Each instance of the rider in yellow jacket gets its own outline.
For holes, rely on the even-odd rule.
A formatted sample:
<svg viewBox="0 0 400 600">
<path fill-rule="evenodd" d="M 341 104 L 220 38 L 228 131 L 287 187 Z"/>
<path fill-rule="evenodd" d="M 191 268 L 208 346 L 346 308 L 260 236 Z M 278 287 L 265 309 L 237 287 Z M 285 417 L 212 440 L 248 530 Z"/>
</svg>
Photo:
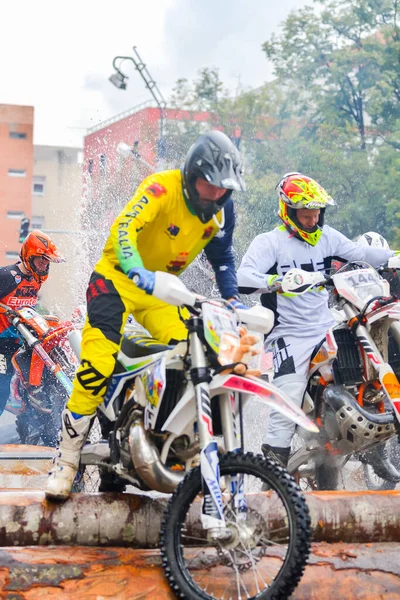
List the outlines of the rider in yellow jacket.
<svg viewBox="0 0 400 600">
<path fill-rule="evenodd" d="M 87 292 L 88 315 L 82 334 L 81 363 L 74 381 L 74 388 L 63 414 L 58 456 L 50 473 L 45 494 L 50 498 L 65 499 L 69 494 L 78 468 L 80 452 L 98 405 L 102 402 L 110 376 L 113 372 L 121 338 L 128 316 L 132 313 L 137 321 L 147 329 L 154 338 L 164 343 L 174 343 L 187 337 L 187 330 L 179 317 L 178 309 L 152 297 L 156 270 L 179 275 L 203 249 L 214 269 L 218 286 L 223 297 L 237 304 L 238 292 L 232 248 L 232 237 L 234 226 L 234 213 L 231 195 L 233 190 L 244 191 L 240 153 L 226 135 L 218 131 L 213 131 L 199 137 L 189 150 L 183 169 L 157 173 L 144 180 L 131 200 L 115 220 L 101 257 L 91 276 Z"/>
</svg>

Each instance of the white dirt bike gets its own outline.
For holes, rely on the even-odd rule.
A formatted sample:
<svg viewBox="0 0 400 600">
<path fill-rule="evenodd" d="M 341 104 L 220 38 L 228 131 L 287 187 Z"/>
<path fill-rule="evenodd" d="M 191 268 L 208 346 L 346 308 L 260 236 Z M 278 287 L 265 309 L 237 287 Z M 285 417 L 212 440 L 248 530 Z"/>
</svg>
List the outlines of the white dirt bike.
<svg viewBox="0 0 400 600">
<path fill-rule="evenodd" d="M 173 347 L 133 334 L 124 336 L 113 376 L 100 409 L 114 425 L 107 441 L 84 446 L 81 457 L 81 466 L 95 465 L 113 472 L 137 488 L 172 494 L 165 511 L 161 532 L 161 555 L 167 579 L 177 596 L 195 600 L 221 598 L 255 598 L 262 600 L 289 597 L 301 577 L 309 553 L 310 537 L 310 519 L 304 497 L 294 480 L 287 472 L 272 461 L 244 452 L 243 409 L 247 401 L 255 395 L 306 430 L 316 433 L 317 427 L 278 389 L 245 371 L 252 352 L 247 344 L 250 335 L 239 328 L 244 322 L 250 330 L 265 333 L 271 329 L 273 322 L 272 312 L 260 306 L 235 311 L 226 301 L 195 296 L 175 275 L 156 272 L 155 297 L 186 310 L 185 322 L 189 339 Z M 260 493 L 264 484 L 268 486 L 268 492 Z M 221 568 L 227 577 L 220 577 Z"/>
<path fill-rule="evenodd" d="M 287 470 L 301 480 L 303 489 L 309 484 L 310 489 L 336 489 L 339 473 L 349 458 L 366 458 L 362 461 L 368 464 L 368 452 L 400 432 L 400 383 L 388 359 L 389 332 L 396 343 L 400 346 L 400 301 L 390 296 L 389 285 L 370 264 L 362 262 L 345 264 L 328 280 L 322 272 L 307 272 L 294 268 L 286 274 L 282 283 L 283 291 L 299 295 L 306 293 L 310 290 L 333 283 L 335 296 L 336 325 L 327 332 L 325 340 L 311 359 L 308 384 L 303 403 L 303 410 L 318 425 L 320 430 L 317 436 L 298 427 Z M 400 268 L 400 258 L 392 257 L 388 263 L 388 268 Z"/>
</svg>

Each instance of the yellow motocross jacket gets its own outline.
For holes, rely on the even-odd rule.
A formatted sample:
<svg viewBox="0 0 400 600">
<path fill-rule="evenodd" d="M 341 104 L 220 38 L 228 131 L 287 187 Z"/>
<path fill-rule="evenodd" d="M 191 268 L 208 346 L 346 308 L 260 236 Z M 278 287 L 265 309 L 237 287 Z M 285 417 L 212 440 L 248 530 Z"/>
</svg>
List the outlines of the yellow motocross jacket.
<svg viewBox="0 0 400 600">
<path fill-rule="evenodd" d="M 235 219 L 232 199 L 230 199 L 214 218 L 204 224 L 191 209 L 184 196 L 181 171 L 177 169 L 157 173 L 145 179 L 137 189 L 135 194 L 113 223 L 101 257 L 95 268 L 96 272 L 112 278 L 112 272 L 127 273 L 134 267 L 143 267 L 152 271 L 158 270 L 179 275 L 203 249 L 214 270 L 221 295 L 226 298 L 237 296 L 238 292 L 232 246 L 232 237 Z"/>
</svg>

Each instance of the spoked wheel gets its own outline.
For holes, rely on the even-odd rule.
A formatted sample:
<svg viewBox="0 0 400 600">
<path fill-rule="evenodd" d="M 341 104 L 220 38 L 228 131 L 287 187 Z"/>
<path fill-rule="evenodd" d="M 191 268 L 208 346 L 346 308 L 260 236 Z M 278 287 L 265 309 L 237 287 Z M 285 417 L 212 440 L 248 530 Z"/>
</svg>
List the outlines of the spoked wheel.
<svg viewBox="0 0 400 600">
<path fill-rule="evenodd" d="M 172 496 L 165 511 L 161 531 L 161 550 L 163 567 L 170 585 L 177 597 L 194 600 L 231 599 L 283 600 L 289 597 L 301 578 L 309 553 L 311 532 L 309 512 L 304 498 L 294 480 L 286 471 L 273 462 L 258 455 L 229 453 L 220 458 L 220 471 L 222 483 L 225 524 L 217 541 L 201 524 L 202 490 L 200 468 L 196 468 L 189 472 Z M 242 483 L 248 509 L 244 512 L 236 507 L 240 504 L 237 491 Z M 262 484 L 268 484 L 268 492 L 261 492 Z"/>
<path fill-rule="evenodd" d="M 316 461 L 315 458 L 310 458 L 306 464 L 301 465 L 296 473 L 292 473 L 302 492 L 320 490 L 335 490 L 339 488 L 340 472 L 341 467 L 333 455 L 328 454 L 322 447 Z M 306 443 L 298 433 L 293 436 L 291 449 L 293 453 Z"/>
<path fill-rule="evenodd" d="M 39 445 L 45 445 L 41 435 L 41 431 L 37 427 L 32 417 L 30 417 L 26 412 L 17 416 L 16 421 L 16 428 L 20 443 L 22 444 Z"/>
<path fill-rule="evenodd" d="M 298 470 L 293 476 L 297 484 L 302 492 L 309 492 L 318 490 L 317 484 L 314 477 L 310 475 L 301 474 Z"/>
<path fill-rule="evenodd" d="M 373 467 L 369 464 L 363 464 L 363 468 L 364 480 L 366 486 L 368 490 L 377 491 L 384 491 L 393 490 L 397 487 L 397 482 L 393 482 L 386 479 L 380 477 L 374 472 Z"/>
<path fill-rule="evenodd" d="M 394 482 L 382 477 L 378 476 L 375 472 L 371 464 L 363 462 L 363 469 L 364 481 L 368 490 L 379 491 L 394 490 L 397 486 L 399 482 Z M 396 469 L 400 472 L 400 443 L 395 435 L 386 445 L 388 457 Z"/>
<path fill-rule="evenodd" d="M 60 425 L 55 422 L 52 415 L 41 414 L 31 411 L 27 411 L 17 416 L 16 423 L 16 428 L 21 444 L 28 444 L 33 445 L 55 447 L 57 442 L 58 433 Z"/>
<path fill-rule="evenodd" d="M 26 400 L 26 410 L 17 416 L 16 421 L 16 429 L 22 444 L 41 445 L 52 447 L 57 446 L 58 435 L 61 425 L 61 414 L 66 402 L 65 394 L 56 386 L 48 386 L 44 392 L 47 396 L 47 402 L 43 404 L 47 412 L 43 412 L 33 407 L 28 396 L 25 396 Z"/>
</svg>

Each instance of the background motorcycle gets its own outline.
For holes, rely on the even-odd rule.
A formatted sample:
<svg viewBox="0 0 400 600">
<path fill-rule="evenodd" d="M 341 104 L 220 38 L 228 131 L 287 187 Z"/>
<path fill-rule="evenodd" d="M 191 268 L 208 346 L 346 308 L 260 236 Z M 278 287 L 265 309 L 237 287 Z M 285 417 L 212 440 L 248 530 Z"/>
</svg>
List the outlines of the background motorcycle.
<svg viewBox="0 0 400 600">
<path fill-rule="evenodd" d="M 365 456 L 362 457 L 362 465 L 365 487 L 370 490 L 377 491 L 394 490 L 397 486 L 399 482 L 389 479 L 382 472 L 382 476 L 377 475 L 372 465 L 367 452 Z M 400 472 L 400 444 L 397 436 L 393 436 L 387 443 L 384 450 L 389 459 L 396 469 Z"/>
<path fill-rule="evenodd" d="M 283 290 L 295 294 L 303 294 L 313 288 L 333 282 L 336 297 L 337 325 L 327 332 L 324 343 L 318 348 L 311 360 L 308 386 L 304 398 L 303 409 L 321 428 L 318 436 L 311 436 L 300 429 L 294 441 L 294 452 L 289 459 L 288 470 L 315 489 L 337 489 L 339 472 L 350 457 L 362 458 L 367 463 L 371 452 L 376 450 L 378 444 L 395 437 L 396 430 L 399 426 L 400 404 L 400 385 L 396 375 L 388 361 L 389 330 L 396 344 L 400 344 L 400 305 L 396 297 L 388 297 L 389 286 L 370 265 L 360 262 L 346 264 L 328 280 L 322 273 L 310 273 L 293 268 L 284 278 Z M 389 259 L 389 267 L 396 268 L 400 266 L 398 257 Z M 374 469 L 385 475 L 384 464 L 374 464 Z M 374 454 L 375 461 L 380 457 Z"/>
<path fill-rule="evenodd" d="M 226 597 L 288 598 L 300 579 L 309 552 L 310 524 L 307 506 L 295 481 L 272 461 L 244 452 L 243 407 L 254 394 L 307 430 L 317 432 L 317 427 L 274 386 L 250 374 L 246 368 L 251 359 L 257 337 L 240 328 L 240 319 L 250 327 L 264 333 L 272 328 L 273 318 L 272 312 L 262 307 L 234 311 L 225 301 L 195 297 L 176 276 L 157 272 L 154 296 L 173 305 L 186 307 L 185 321 L 188 331 L 188 340 L 173 347 L 160 344 L 154 340 L 135 334 L 124 336 L 114 372 L 100 410 L 113 424 L 108 443 L 87 444 L 82 450 L 81 465 L 96 465 L 111 471 L 138 488 L 172 494 L 165 511 L 161 532 L 162 562 L 171 587 L 182 596 L 196 600 Z M 221 580 L 214 573 L 222 564 L 232 575 L 222 583 L 230 589 L 221 589 Z M 261 491 L 263 484 L 270 490 L 265 494 L 253 494 Z"/>
<path fill-rule="evenodd" d="M 70 322 L 61 322 L 57 317 L 40 315 L 32 307 L 26 307 L 16 310 L 12 309 L 0 303 L 0 311 L 19 332 L 22 345 L 11 358 L 15 371 L 10 388 L 10 397 L 5 409 L 16 415 L 16 428 L 21 443 L 26 444 L 55 446 L 61 422 L 61 413 L 72 390 L 71 380 L 78 365 L 78 361 L 69 344 L 68 336 L 74 329 Z"/>
</svg>

